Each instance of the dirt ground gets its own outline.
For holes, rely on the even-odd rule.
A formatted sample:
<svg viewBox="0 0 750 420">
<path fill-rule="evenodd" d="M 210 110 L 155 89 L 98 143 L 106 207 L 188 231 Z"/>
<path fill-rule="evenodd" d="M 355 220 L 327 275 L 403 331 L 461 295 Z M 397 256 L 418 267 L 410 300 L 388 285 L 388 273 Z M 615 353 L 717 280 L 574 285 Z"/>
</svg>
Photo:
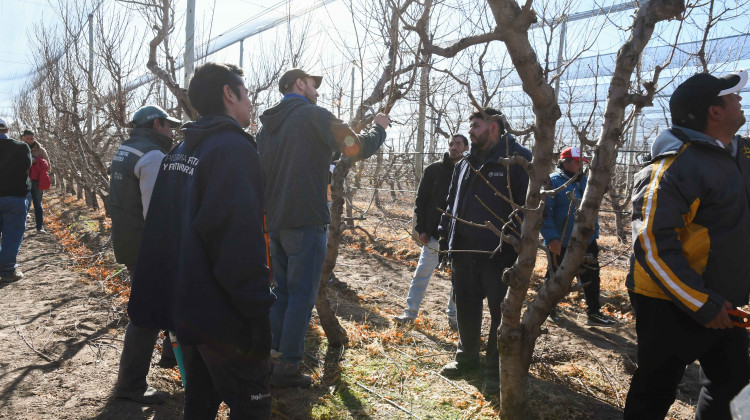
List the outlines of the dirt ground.
<svg viewBox="0 0 750 420">
<path fill-rule="evenodd" d="M 452 358 L 458 336 L 449 330 L 444 313 L 450 282 L 445 272 L 433 277 L 416 326 L 405 328 L 396 327 L 390 318 L 402 312 L 414 264 L 355 249 L 351 246 L 343 247 L 335 273 L 339 280 L 331 285 L 334 308 L 355 343 L 347 350 L 327 349 L 318 326 L 309 329 L 306 367 L 317 378 L 311 390 L 274 390 L 274 418 L 410 418 L 485 418 L 497 404 L 496 400 L 474 410 L 457 402 L 460 398 L 475 402 L 483 399 L 474 395 L 481 385 L 481 376 L 448 382 L 435 373 Z M 29 419 L 169 419 L 181 417 L 183 391 L 171 372 L 156 366 L 156 352 L 148 382 L 171 395 L 165 405 L 148 407 L 112 398 L 126 319 L 102 286 L 71 266 L 75 263 L 52 234 L 36 234 L 30 219 L 18 263 L 27 276 L 19 282 L 0 285 L 0 391 L 0 418 Z M 582 293 L 573 292 L 560 306 L 562 318 L 558 323 L 547 322 L 538 343 L 531 369 L 530 388 L 531 401 L 539 418 L 576 419 L 619 419 L 635 361 L 635 324 L 625 318 L 613 329 L 586 327 Z M 396 387 L 365 376 L 357 365 L 372 355 L 389 359 L 402 371 L 412 364 L 411 374 L 402 377 Z M 699 389 L 697 365 L 689 366 L 670 416 L 677 419 L 691 419 Z M 625 289 L 605 290 L 601 301 L 610 311 L 628 310 Z M 343 411 L 319 411 L 319 407 L 335 395 L 344 400 Z M 603 284 L 622 284 L 622 269 L 603 270 Z M 605 241 L 604 259 L 616 252 L 615 245 L 608 249 Z M 443 397 L 432 406 L 426 401 L 436 395 Z M 79 217 L 74 214 L 63 214 L 68 222 Z M 402 337 L 389 343 L 384 337 Z M 364 338 L 377 335 L 379 342 Z M 489 317 L 485 309 L 485 331 Z M 435 407 L 446 407 L 446 411 L 435 411 Z"/>
</svg>

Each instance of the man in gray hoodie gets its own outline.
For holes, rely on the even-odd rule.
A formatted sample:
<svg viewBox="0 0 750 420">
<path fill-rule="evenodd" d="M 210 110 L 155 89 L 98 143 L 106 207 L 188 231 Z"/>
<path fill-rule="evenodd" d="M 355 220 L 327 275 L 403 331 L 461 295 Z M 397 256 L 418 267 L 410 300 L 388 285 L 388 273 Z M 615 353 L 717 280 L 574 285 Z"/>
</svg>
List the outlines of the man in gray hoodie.
<svg viewBox="0 0 750 420">
<path fill-rule="evenodd" d="M 276 361 L 271 379 L 273 385 L 279 387 L 310 387 L 311 377 L 300 373 L 299 366 L 304 356 L 304 341 L 312 310 L 316 301 L 322 268 L 326 253 L 327 227 L 331 220 L 326 197 L 329 167 L 332 155 L 336 150 L 351 158 L 364 159 L 375 153 L 385 139 L 385 129 L 389 124 L 389 118 L 381 112 L 375 116 L 373 128 L 368 133 L 357 135 L 350 127 L 327 110 L 316 105 L 322 77 L 311 75 L 300 69 L 291 69 L 282 76 L 279 83 L 279 90 L 284 96 L 280 102 L 263 113 L 260 120 L 263 125 L 257 136 L 258 147 L 264 176 L 266 208 L 273 276 L 276 284 L 273 291 L 277 298 L 271 309 L 272 348 Z"/>
</svg>

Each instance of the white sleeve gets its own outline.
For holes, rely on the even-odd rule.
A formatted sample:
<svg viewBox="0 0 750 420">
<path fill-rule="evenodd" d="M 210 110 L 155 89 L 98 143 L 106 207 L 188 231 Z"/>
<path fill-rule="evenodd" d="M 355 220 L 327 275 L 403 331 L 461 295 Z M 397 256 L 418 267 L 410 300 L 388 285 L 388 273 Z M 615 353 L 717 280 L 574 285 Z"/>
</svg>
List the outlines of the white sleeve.
<svg viewBox="0 0 750 420">
<path fill-rule="evenodd" d="M 145 220 L 152 193 L 161 162 L 165 154 L 158 150 L 152 150 L 143 155 L 136 163 L 134 169 L 134 174 L 139 180 L 144 220 Z"/>
</svg>

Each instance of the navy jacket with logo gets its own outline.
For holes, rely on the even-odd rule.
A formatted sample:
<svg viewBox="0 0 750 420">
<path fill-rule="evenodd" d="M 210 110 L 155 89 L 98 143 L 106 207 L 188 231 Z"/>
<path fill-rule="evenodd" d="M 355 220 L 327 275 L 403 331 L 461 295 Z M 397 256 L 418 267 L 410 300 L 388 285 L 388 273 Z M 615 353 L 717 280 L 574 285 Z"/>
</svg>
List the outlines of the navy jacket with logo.
<svg viewBox="0 0 750 420">
<path fill-rule="evenodd" d="M 231 117 L 220 115 L 205 117 L 183 126 L 185 140 L 163 159 L 147 215 L 128 309 L 132 322 L 138 326 L 174 330 L 180 342 L 187 345 L 214 342 L 224 343 L 239 348 L 248 348 L 254 325 L 262 325 L 268 330 L 268 311 L 274 299 L 270 291 L 263 226 L 264 192 L 262 172 L 254 140 Z"/>
<path fill-rule="evenodd" d="M 528 173 L 519 165 L 515 164 L 507 167 L 497 160 L 517 154 L 531 161 L 532 157 L 530 150 L 516 142 L 512 135 L 506 133 L 481 162 L 479 150 L 473 147 L 467 157 L 455 165 L 446 206 L 449 214 L 467 221 L 483 224 L 488 220 L 500 230 L 512 211 L 512 205 L 501 197 L 497 196 L 492 188 L 472 171 L 471 167 L 478 170 L 498 191 L 519 205 L 524 205 L 529 181 Z M 496 234 L 485 228 L 478 228 L 461 223 L 443 214 L 439 229 L 441 237 L 449 237 L 449 249 L 470 249 L 492 251 L 498 247 L 500 239 Z M 514 225 L 517 232 L 521 224 L 515 221 Z M 460 238 L 458 248 L 456 238 Z M 510 182 L 510 191 L 507 187 Z M 498 220 L 497 215 L 503 220 Z"/>
</svg>

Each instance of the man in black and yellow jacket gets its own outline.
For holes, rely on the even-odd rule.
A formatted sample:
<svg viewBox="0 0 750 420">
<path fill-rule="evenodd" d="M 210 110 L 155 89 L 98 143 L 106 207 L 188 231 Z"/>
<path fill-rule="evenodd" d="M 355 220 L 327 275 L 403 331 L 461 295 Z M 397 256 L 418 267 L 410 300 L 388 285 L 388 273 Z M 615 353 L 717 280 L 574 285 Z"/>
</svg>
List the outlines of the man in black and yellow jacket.
<svg viewBox="0 0 750 420">
<path fill-rule="evenodd" d="M 635 312 L 638 343 L 638 368 L 633 376 L 625 407 L 624 419 L 664 418 L 676 395 L 676 390 L 687 365 L 699 359 L 704 379 L 696 410 L 696 419 L 730 419 L 729 402 L 750 380 L 750 363 L 747 330 L 734 326 L 727 311 L 747 303 L 750 290 L 750 247 L 745 246 L 750 231 L 750 154 L 737 153 L 739 139 L 734 136 L 745 122 L 738 93 L 747 82 L 747 72 L 741 71 L 719 78 L 706 74 L 697 74 L 678 86 L 669 100 L 673 126 L 658 137 L 652 146 L 653 161 L 635 177 L 633 196 L 633 253 L 626 283 Z"/>
</svg>

